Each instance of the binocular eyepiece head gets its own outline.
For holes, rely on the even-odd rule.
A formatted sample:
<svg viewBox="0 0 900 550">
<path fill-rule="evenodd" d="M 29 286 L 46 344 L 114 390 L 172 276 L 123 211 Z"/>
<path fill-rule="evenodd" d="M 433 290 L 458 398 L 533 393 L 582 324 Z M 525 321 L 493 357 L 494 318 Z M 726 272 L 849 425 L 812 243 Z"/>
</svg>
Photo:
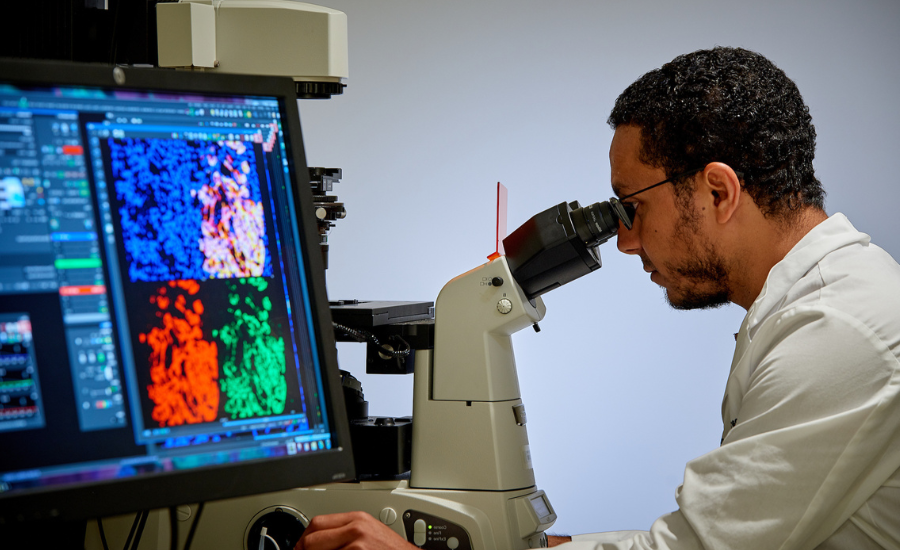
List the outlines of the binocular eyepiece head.
<svg viewBox="0 0 900 550">
<path fill-rule="evenodd" d="M 516 281 L 530 299 L 540 295 L 600 268 L 601 264 L 598 247 L 618 233 L 620 221 L 626 228 L 631 229 L 634 210 L 612 197 L 610 200 L 583 207 L 576 201 L 571 203 L 562 203 L 536 215 L 510 234 L 503 242 L 508 264 Z"/>
</svg>

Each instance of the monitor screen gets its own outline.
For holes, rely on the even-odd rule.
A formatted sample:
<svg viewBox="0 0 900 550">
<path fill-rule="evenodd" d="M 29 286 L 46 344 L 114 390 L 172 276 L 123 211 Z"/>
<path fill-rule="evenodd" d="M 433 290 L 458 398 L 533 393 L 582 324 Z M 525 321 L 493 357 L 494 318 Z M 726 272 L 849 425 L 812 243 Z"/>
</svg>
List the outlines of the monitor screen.
<svg viewBox="0 0 900 550">
<path fill-rule="evenodd" d="M 232 77 L 181 72 L 40 63 L 0 63 L 0 521 L 7 524 L 56 516 L 76 519 L 296 487 L 353 476 L 317 236 L 293 84 L 289 79 Z"/>
</svg>

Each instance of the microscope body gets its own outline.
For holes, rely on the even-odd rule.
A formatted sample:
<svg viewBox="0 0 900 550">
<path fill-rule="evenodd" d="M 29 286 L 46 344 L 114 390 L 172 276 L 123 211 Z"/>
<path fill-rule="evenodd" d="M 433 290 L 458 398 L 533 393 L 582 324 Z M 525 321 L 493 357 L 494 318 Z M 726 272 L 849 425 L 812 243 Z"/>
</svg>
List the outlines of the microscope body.
<svg viewBox="0 0 900 550">
<path fill-rule="evenodd" d="M 451 280 L 440 293 L 435 308 L 435 343 L 432 361 L 415 361 L 419 364 L 431 364 L 431 370 L 417 369 L 414 387 L 414 409 L 411 487 L 495 491 L 517 490 L 533 486 L 535 482 L 528 443 L 525 412 L 521 399 L 511 339 L 512 334 L 539 321 L 544 316 L 545 308 L 539 297 L 532 305 L 512 277 L 504 256 Z"/>
</svg>

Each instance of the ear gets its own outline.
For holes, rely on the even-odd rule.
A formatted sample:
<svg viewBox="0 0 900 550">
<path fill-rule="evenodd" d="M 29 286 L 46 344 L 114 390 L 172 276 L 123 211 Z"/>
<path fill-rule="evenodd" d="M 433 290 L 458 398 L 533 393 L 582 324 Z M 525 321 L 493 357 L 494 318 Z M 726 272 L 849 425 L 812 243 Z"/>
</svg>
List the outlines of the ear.
<svg viewBox="0 0 900 550">
<path fill-rule="evenodd" d="M 742 188 L 738 177 L 734 170 L 726 164 L 718 162 L 708 163 L 703 172 L 700 183 L 701 196 L 705 197 L 707 205 L 711 207 L 718 223 L 723 224 L 731 220 L 742 199 Z"/>
</svg>

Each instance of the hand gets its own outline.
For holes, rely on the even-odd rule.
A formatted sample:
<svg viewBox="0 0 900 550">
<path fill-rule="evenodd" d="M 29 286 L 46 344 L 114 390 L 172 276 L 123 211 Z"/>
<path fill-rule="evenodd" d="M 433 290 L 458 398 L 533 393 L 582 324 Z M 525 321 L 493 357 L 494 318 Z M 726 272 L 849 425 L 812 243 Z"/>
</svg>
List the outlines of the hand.
<svg viewBox="0 0 900 550">
<path fill-rule="evenodd" d="M 570 536 L 560 536 L 548 535 L 547 540 L 548 538 L 548 547 L 552 547 L 557 546 L 564 543 L 569 542 L 572 540 Z"/>
<path fill-rule="evenodd" d="M 390 528 L 369 514 L 362 512 L 345 513 L 315 516 L 296 545 L 294 550 L 418 550 Z"/>
</svg>

